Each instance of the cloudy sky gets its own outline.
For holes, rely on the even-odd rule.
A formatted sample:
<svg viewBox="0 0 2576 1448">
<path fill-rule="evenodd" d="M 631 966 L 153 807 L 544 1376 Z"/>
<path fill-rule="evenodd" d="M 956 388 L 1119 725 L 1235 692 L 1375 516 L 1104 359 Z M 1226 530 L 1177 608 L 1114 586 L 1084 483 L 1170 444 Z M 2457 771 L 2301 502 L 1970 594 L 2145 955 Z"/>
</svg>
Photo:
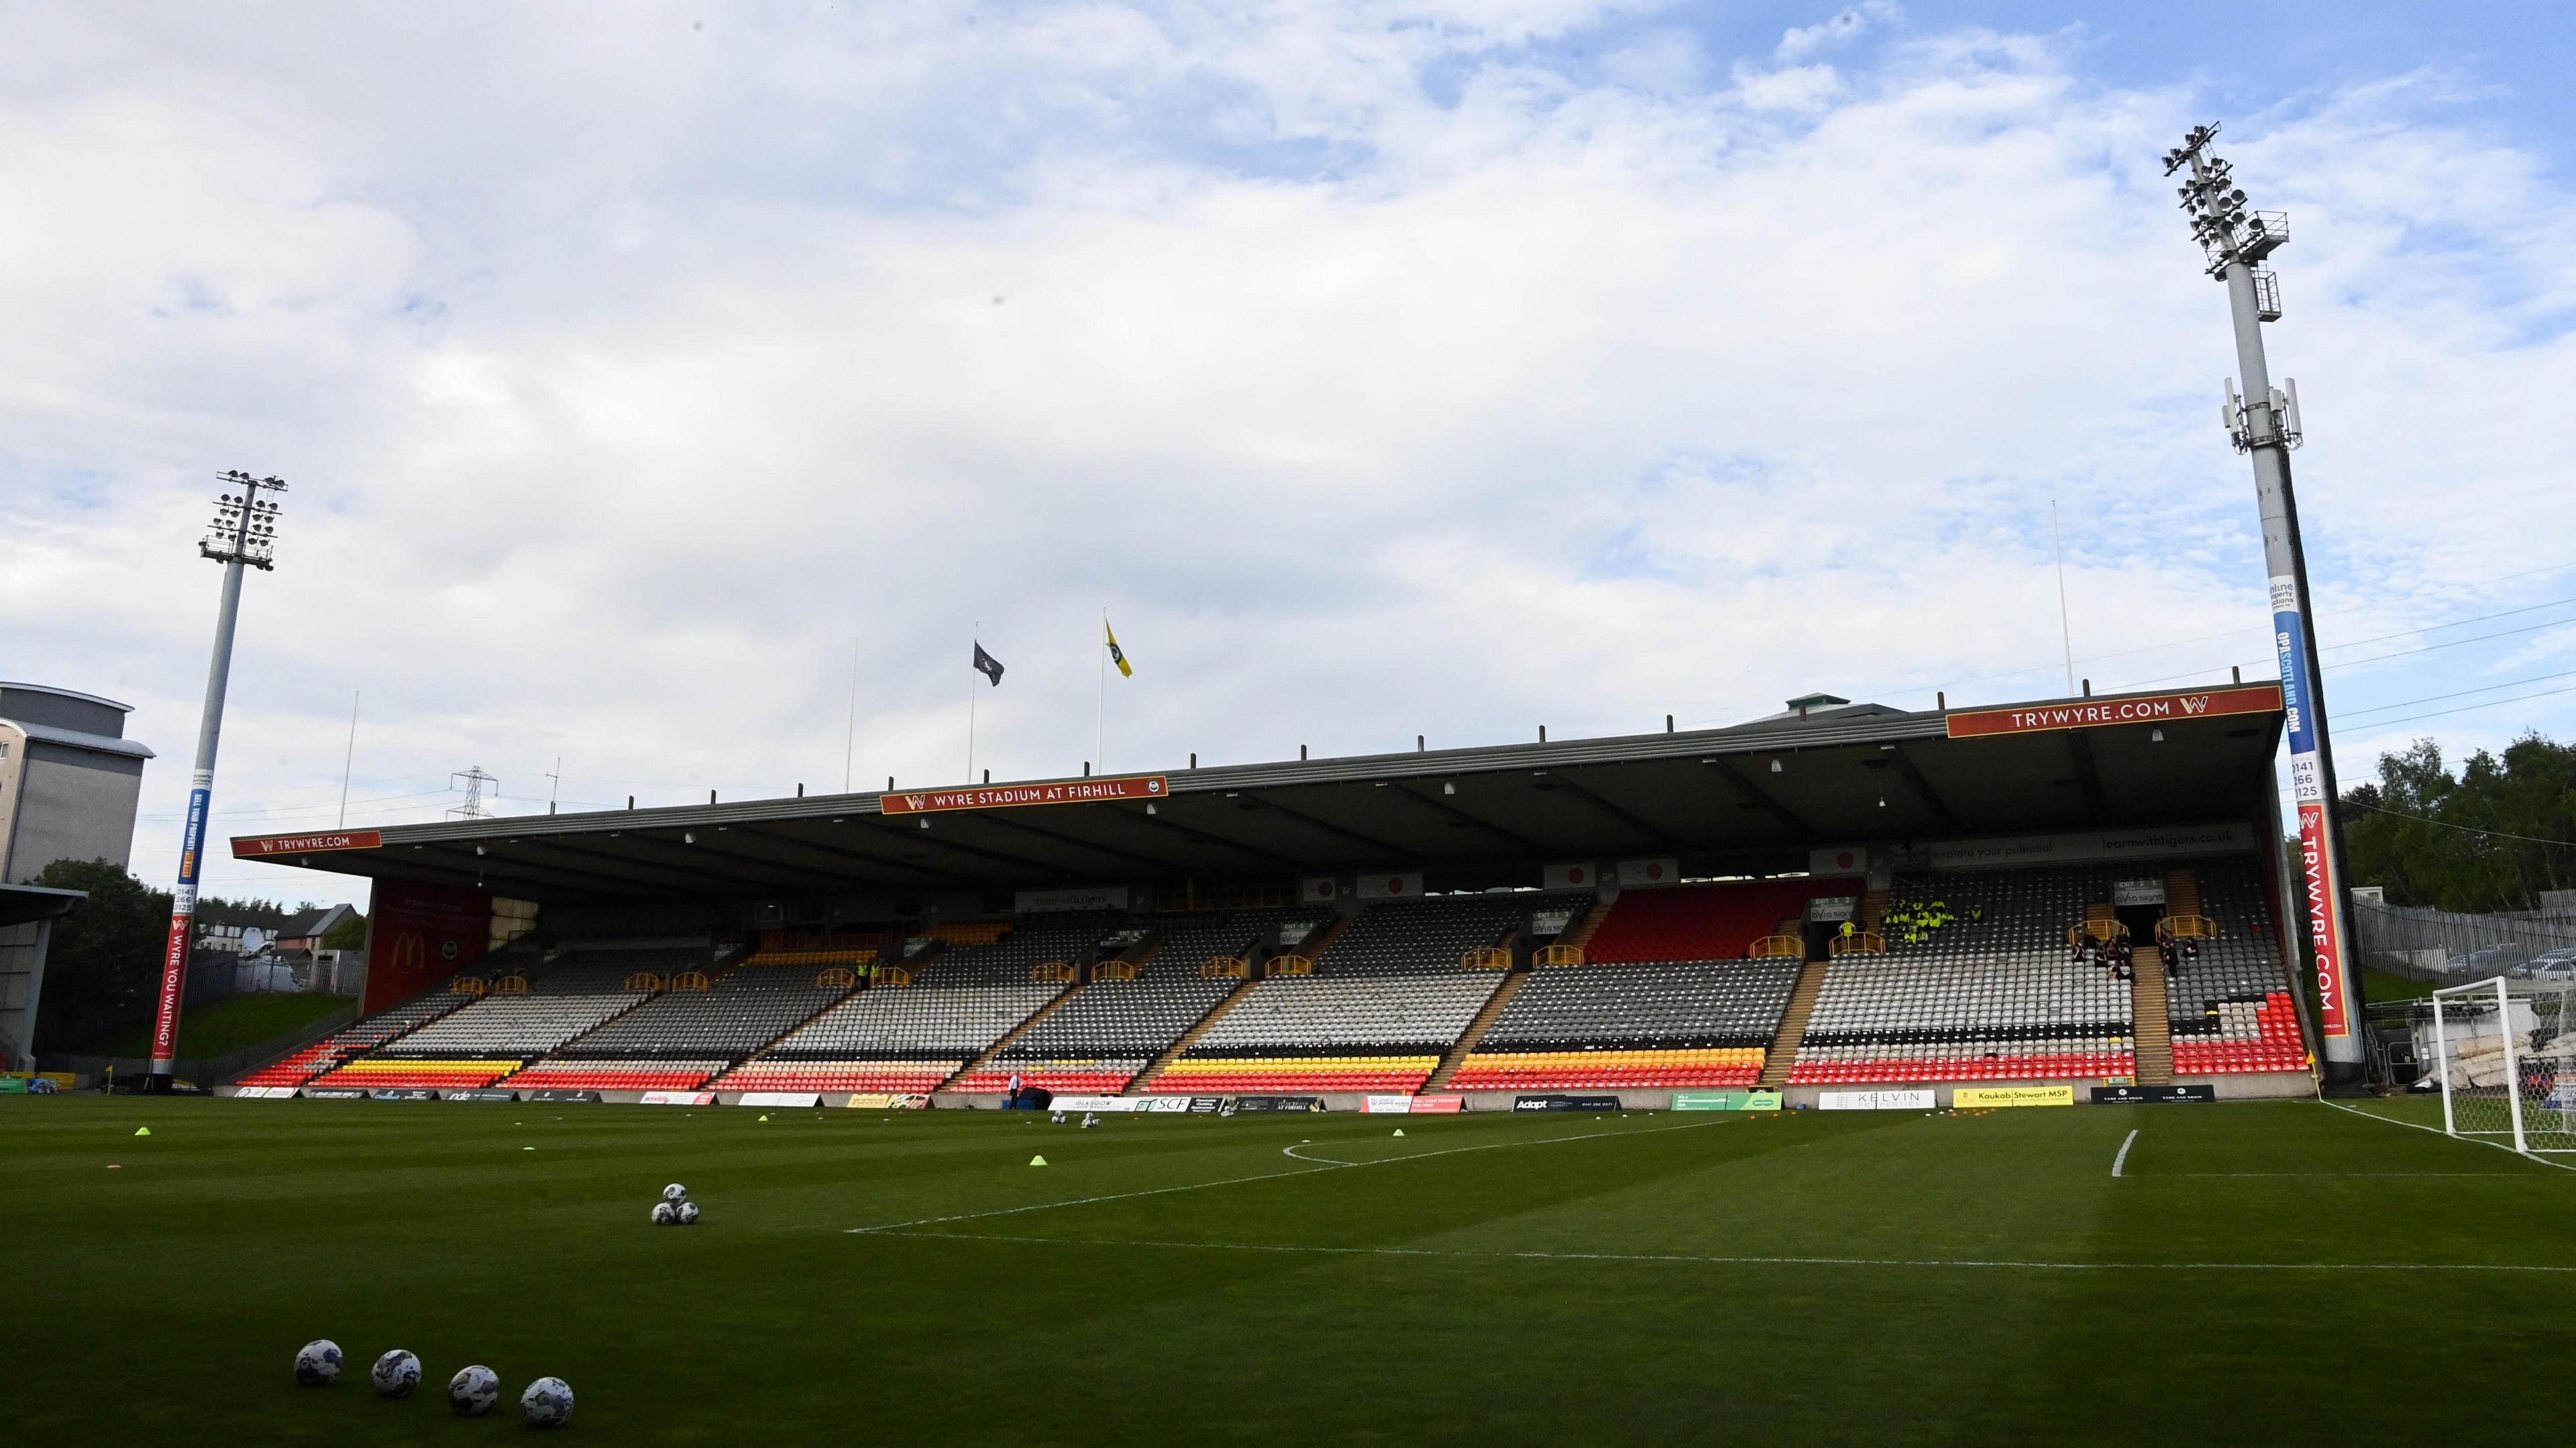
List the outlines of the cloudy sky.
<svg viewBox="0 0 2576 1448">
<path fill-rule="evenodd" d="M 978 699 L 975 767 L 1005 778 L 1076 772 L 1093 754 L 1102 610 L 1138 667 L 1108 684 L 1109 769 L 1526 740 L 1744 720 L 1812 688 L 1913 707 L 2065 693 L 2049 508 L 2061 509 L 2075 673 L 2103 689 L 2270 673 L 2251 473 L 2217 428 L 2230 334 L 2156 160 L 2190 123 L 2215 119 L 2255 203 L 2292 214 L 2272 366 L 2299 381 L 2311 440 L 2298 459 L 2346 777 L 2418 734 L 2460 753 L 2531 728 L 2576 736 L 2576 549 L 2564 462 L 2576 449 L 2570 24 L 2551 7 L 2349 4 L 2329 27 L 2292 5 L 1609 3 L 1539 0 L 1017 5 L 0 5 L 0 674 L 114 696 L 161 758 L 148 775 L 134 867 L 170 876 L 220 571 L 194 556 L 219 468 L 291 480 L 278 571 L 250 580 L 216 796 L 216 836 L 333 825 L 357 693 L 351 824 L 438 818 L 468 765 L 499 776 L 504 812 L 775 795 L 842 785 L 964 775 L 972 636 L 1011 671 Z M 362 883 L 218 860 L 210 890 L 356 900 Z"/>
</svg>

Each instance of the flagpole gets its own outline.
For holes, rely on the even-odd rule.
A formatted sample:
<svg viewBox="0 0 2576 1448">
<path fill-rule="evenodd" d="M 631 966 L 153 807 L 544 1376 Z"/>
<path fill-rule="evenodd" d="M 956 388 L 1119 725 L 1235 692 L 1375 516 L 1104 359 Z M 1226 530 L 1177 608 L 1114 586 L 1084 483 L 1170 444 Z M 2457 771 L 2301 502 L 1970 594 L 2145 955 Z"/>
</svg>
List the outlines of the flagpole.
<svg viewBox="0 0 2576 1448">
<path fill-rule="evenodd" d="M 970 667 L 969 728 L 965 782 L 970 785 L 974 782 L 974 768 L 975 714 L 976 688 L 972 681 L 977 672 Z M 977 634 L 976 645 L 980 649 L 980 620 L 974 625 Z"/>
<path fill-rule="evenodd" d="M 1104 608 L 1104 642 L 1098 646 L 1099 682 L 1098 702 L 1096 706 L 1094 769 L 1100 774 L 1105 775 L 1105 686 L 1107 655 L 1107 622 Z"/>
<path fill-rule="evenodd" d="M 858 690 L 861 650 L 859 641 L 854 640 L 848 723 L 845 735 L 844 795 L 850 792 L 852 781 L 851 775 L 854 747 L 856 702 Z"/>
</svg>

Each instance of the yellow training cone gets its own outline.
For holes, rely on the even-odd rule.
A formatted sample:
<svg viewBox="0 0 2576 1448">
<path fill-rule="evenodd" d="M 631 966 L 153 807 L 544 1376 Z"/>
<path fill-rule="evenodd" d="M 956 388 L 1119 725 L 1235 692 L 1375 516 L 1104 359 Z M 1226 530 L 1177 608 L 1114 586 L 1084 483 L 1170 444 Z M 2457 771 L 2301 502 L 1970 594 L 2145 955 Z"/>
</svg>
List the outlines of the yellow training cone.
<svg viewBox="0 0 2576 1448">
<path fill-rule="evenodd" d="M 1394 1130 L 1393 1135 L 1395 1137 L 1403 1137 L 1405 1134 L 1401 1128 Z"/>
<path fill-rule="evenodd" d="M 1043 1155 L 1034 1155 L 1028 1164 L 1033 1167 L 1040 1167 L 1048 1165 Z"/>
<path fill-rule="evenodd" d="M 138 1127 L 134 1133 L 136 1136 L 147 1137 L 153 1134 L 149 1127 Z"/>
<path fill-rule="evenodd" d="M 769 1120 L 769 1118 L 765 1113 L 757 1119 L 761 1122 L 765 1122 Z"/>
</svg>

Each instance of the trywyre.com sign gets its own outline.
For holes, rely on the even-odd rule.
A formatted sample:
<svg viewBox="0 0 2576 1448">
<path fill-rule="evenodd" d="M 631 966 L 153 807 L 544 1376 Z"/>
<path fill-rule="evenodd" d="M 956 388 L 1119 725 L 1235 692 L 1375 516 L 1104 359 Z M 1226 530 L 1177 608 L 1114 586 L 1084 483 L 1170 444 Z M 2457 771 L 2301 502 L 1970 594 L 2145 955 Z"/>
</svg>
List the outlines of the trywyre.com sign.
<svg viewBox="0 0 2576 1448">
<path fill-rule="evenodd" d="M 2091 700 L 2001 709 L 1955 712 L 1947 715 L 1947 736 L 1955 738 L 2185 720 L 2193 718 L 2279 711 L 2283 706 L 2280 687 L 2268 684 L 2115 699 Z"/>
</svg>

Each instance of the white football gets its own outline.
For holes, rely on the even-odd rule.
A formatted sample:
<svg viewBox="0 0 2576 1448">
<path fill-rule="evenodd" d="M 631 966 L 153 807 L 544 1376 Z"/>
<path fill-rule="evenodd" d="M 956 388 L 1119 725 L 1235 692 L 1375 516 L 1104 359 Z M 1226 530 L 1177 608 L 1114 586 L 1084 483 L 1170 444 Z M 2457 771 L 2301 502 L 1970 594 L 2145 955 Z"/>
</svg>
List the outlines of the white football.
<svg viewBox="0 0 2576 1448">
<path fill-rule="evenodd" d="M 448 1388 L 448 1399 L 454 1411 L 461 1416 L 478 1417 L 489 1413 L 496 1405 L 500 1392 L 500 1380 L 491 1368 L 481 1365 L 471 1365 L 457 1372 Z"/>
<path fill-rule="evenodd" d="M 342 1351 L 335 1342 L 325 1339 L 308 1343 L 296 1353 L 295 1373 L 298 1383 L 307 1386 L 324 1386 L 336 1381 L 342 1367 Z"/>
<path fill-rule="evenodd" d="M 651 1220 L 654 1225 L 673 1225 L 677 1220 L 677 1209 L 671 1201 L 662 1201 L 654 1204 L 651 1210 Z"/>
<path fill-rule="evenodd" d="M 414 1353 L 401 1349 L 392 1349 L 381 1355 L 371 1368 L 371 1381 L 377 1393 L 389 1397 L 407 1397 L 417 1386 L 423 1374 L 420 1362 Z"/>
<path fill-rule="evenodd" d="M 559 1378 L 549 1376 L 538 1379 L 528 1385 L 521 1397 L 523 1416 L 529 1427 L 550 1428 L 560 1426 L 570 1417 L 574 1406 L 574 1394 L 567 1384 Z"/>
<path fill-rule="evenodd" d="M 675 1203 L 686 1199 L 688 1193 L 684 1185 L 676 1183 L 668 1184 L 663 1190 L 662 1197 L 666 1201 Z"/>
<path fill-rule="evenodd" d="M 677 1207 L 677 1221 L 679 1225 L 687 1226 L 696 1224 L 700 1216 L 700 1207 L 697 1203 L 684 1201 Z"/>
</svg>

